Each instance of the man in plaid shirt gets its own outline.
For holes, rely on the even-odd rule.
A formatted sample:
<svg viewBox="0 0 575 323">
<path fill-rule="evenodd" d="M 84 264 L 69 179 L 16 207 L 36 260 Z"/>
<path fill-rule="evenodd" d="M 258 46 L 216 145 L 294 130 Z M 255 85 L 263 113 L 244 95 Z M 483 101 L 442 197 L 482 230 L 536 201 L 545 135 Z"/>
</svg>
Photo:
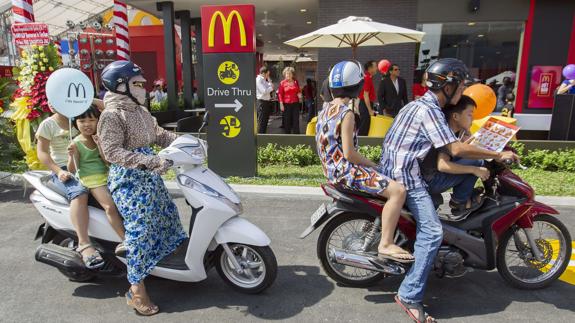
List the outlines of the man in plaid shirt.
<svg viewBox="0 0 575 323">
<path fill-rule="evenodd" d="M 384 174 L 403 184 L 407 190 L 406 204 L 415 218 L 417 230 L 414 251 L 415 261 L 408 272 L 399 289 L 396 301 L 410 317 L 418 322 L 434 322 L 433 318 L 424 312 L 422 304 L 428 274 L 433 266 L 434 260 L 442 241 L 442 226 L 420 171 L 419 162 L 423 160 L 432 146 L 436 148 L 443 147 L 452 156 L 470 159 L 518 160 L 517 156 L 511 152 L 493 152 L 460 142 L 450 129 L 441 108 L 448 103 L 457 104 L 470 78 L 467 68 L 463 62 L 453 58 L 439 59 L 427 69 L 429 91 L 419 99 L 408 104 L 400 110 L 384 140 L 382 148 L 381 167 Z"/>
</svg>

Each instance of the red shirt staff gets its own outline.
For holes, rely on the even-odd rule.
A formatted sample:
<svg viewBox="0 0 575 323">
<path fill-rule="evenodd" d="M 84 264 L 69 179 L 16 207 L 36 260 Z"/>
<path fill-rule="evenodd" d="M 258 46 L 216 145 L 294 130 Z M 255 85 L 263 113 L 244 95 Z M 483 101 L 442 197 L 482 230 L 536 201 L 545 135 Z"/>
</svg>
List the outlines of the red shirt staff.
<svg viewBox="0 0 575 323">
<path fill-rule="evenodd" d="M 286 134 L 300 134 L 299 123 L 299 108 L 302 97 L 299 85 L 294 76 L 295 71 L 293 67 L 287 67 L 282 71 L 285 79 L 280 82 L 278 89 L 278 100 L 280 104 L 280 108 L 283 113 L 284 121 L 284 130 Z"/>
</svg>

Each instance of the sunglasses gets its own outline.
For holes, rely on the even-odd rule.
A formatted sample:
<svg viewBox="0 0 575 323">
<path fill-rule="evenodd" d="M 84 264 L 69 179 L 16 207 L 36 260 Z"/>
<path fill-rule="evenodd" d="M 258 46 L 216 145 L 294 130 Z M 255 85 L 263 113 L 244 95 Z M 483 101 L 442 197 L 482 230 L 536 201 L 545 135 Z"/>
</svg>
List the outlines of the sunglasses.
<svg viewBox="0 0 575 323">
<path fill-rule="evenodd" d="M 145 81 L 136 81 L 132 83 L 133 85 L 133 86 L 137 87 L 144 88 L 146 83 Z"/>
</svg>

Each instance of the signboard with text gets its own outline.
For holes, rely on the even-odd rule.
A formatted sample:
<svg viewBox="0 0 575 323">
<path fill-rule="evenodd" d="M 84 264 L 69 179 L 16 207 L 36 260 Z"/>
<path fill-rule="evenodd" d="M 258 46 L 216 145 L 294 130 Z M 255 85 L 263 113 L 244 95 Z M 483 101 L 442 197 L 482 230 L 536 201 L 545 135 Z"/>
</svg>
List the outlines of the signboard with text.
<svg viewBox="0 0 575 323">
<path fill-rule="evenodd" d="M 553 108 L 555 92 L 561 81 L 561 76 L 562 66 L 532 66 L 528 103 L 528 108 L 538 108 L 549 109 Z"/>
<path fill-rule="evenodd" d="M 205 106 L 210 115 L 208 130 L 208 159 L 209 167 L 222 176 L 241 176 L 250 177 L 256 175 L 256 160 L 255 89 L 255 31 L 254 27 L 255 9 L 254 5 L 232 5 L 228 6 L 201 6 L 204 90 Z"/>
<path fill-rule="evenodd" d="M 15 44 L 15 45 L 19 47 L 33 45 L 46 45 L 50 43 L 50 37 L 47 24 L 43 23 L 22 23 L 18 24 L 13 24 L 11 28 Z"/>
</svg>

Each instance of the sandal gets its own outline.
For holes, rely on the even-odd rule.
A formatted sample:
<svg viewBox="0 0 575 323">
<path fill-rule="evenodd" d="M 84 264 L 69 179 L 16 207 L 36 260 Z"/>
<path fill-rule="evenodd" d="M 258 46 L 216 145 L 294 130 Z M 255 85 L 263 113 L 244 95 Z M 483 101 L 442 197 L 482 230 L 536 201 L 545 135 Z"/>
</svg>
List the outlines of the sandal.
<svg viewBox="0 0 575 323">
<path fill-rule="evenodd" d="M 396 303 L 401 306 L 405 313 L 409 315 L 410 318 L 414 320 L 414 322 L 419 323 L 431 323 L 438 322 L 433 317 L 426 313 L 421 303 L 415 303 L 413 304 L 402 301 L 397 294 L 394 298 Z M 417 317 L 410 311 L 414 309 L 418 311 Z"/>
<path fill-rule="evenodd" d="M 115 255 L 124 257 L 125 259 L 126 255 L 127 249 L 123 241 L 116 246 L 115 251 Z"/>
<path fill-rule="evenodd" d="M 412 254 L 411 254 L 407 252 L 402 252 L 382 253 L 378 252 L 377 257 L 384 260 L 391 260 L 396 262 L 405 263 L 411 263 L 415 261 L 415 259 Z M 409 255 L 412 257 L 409 259 L 407 258 L 397 257 L 402 255 Z"/>
<path fill-rule="evenodd" d="M 148 305 L 143 305 L 143 298 L 139 296 L 134 295 L 130 288 L 125 295 L 127 301 L 127 305 L 131 307 L 135 310 L 137 314 L 144 316 L 151 316 L 156 314 L 159 312 L 159 308 L 156 304 Z"/>
<path fill-rule="evenodd" d="M 480 208 L 484 204 L 484 199 L 480 194 L 484 191 L 481 189 L 474 189 L 471 198 L 464 203 L 460 203 L 453 200 L 453 198 L 450 200 L 449 205 L 451 209 L 452 217 L 450 217 L 450 220 L 455 221 L 459 221 L 464 219 L 470 214 Z"/>
<path fill-rule="evenodd" d="M 101 267 L 105 264 L 105 262 L 100 253 L 92 244 L 85 244 L 87 245 L 78 246 L 76 249 L 77 252 L 80 253 L 83 262 L 86 268 L 91 270 L 100 268 Z M 85 255 L 81 253 L 88 248 L 92 248 L 96 251 L 90 255 Z"/>
</svg>

